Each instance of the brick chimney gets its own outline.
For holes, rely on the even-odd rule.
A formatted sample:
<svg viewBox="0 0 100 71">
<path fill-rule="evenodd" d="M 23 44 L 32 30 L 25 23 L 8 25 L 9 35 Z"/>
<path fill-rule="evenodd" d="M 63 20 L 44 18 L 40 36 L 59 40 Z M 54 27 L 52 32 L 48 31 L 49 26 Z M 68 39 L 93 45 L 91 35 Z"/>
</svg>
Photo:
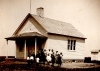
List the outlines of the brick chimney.
<svg viewBox="0 0 100 71">
<path fill-rule="evenodd" d="M 44 17 L 44 8 L 43 7 L 39 7 L 38 9 L 37 7 L 37 15 L 41 16 L 39 17 Z"/>
</svg>

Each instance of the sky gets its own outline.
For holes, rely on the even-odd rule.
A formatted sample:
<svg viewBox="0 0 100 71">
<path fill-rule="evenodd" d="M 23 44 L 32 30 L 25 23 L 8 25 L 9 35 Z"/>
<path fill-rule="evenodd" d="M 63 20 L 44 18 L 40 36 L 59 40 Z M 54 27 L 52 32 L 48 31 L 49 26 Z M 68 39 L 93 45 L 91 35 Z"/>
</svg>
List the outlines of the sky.
<svg viewBox="0 0 100 71">
<path fill-rule="evenodd" d="M 28 13 L 35 14 L 37 14 L 36 11 L 37 8 L 42 7 L 44 8 L 44 17 L 45 17 L 61 21 L 65 22 L 70 23 L 84 35 L 87 39 L 85 41 L 85 54 L 84 52 L 85 57 L 87 57 L 91 56 L 91 52 L 89 51 L 96 49 L 100 49 L 100 37 L 99 39 L 100 33 L 99 34 L 100 28 L 99 29 L 100 23 L 100 0 L 4 0 L 0 0 L 0 56 L 4 56 L 6 55 L 5 50 L 11 50 L 11 52 L 9 52 L 9 55 L 13 55 L 14 51 L 12 50 L 13 48 L 11 43 L 15 43 L 11 41 L 8 42 L 9 45 L 7 45 L 7 43 L 5 39 L 3 38 L 7 37 L 12 36 L 12 35 L 17 28 L 23 20 Z M 31 1 L 31 3 L 29 2 Z M 7 48 L 8 47 L 10 48 Z"/>
</svg>

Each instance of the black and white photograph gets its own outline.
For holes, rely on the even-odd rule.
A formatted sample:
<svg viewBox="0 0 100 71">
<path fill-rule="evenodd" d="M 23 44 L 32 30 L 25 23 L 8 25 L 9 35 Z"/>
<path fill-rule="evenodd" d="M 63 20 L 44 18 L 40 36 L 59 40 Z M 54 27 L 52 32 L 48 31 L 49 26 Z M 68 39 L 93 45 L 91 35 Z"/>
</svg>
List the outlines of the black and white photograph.
<svg viewBox="0 0 100 71">
<path fill-rule="evenodd" d="M 0 0 L 0 71 L 100 71 L 100 20 L 100 0 Z"/>
</svg>

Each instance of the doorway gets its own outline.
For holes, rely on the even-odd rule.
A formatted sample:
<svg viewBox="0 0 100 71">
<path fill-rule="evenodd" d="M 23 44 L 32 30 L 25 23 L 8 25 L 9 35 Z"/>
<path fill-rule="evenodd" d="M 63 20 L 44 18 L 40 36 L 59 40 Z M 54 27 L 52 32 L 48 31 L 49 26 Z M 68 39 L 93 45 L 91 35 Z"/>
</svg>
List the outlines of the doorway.
<svg viewBox="0 0 100 71">
<path fill-rule="evenodd" d="M 26 53 L 27 57 L 30 53 L 30 55 L 33 54 L 31 55 L 35 54 L 35 39 L 28 39 L 27 38 L 26 43 L 27 51 L 26 49 L 27 55 Z M 44 39 L 40 38 L 42 39 L 38 38 L 36 42 L 36 53 L 41 50 L 44 49 L 44 46 L 46 42 L 46 39 Z"/>
</svg>

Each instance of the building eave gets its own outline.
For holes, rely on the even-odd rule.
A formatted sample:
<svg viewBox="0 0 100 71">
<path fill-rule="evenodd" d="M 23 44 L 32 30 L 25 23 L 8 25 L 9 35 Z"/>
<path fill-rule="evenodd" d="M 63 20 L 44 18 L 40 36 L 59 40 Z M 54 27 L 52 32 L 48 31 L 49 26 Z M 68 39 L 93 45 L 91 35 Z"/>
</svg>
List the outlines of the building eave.
<svg viewBox="0 0 100 71">
<path fill-rule="evenodd" d="M 48 34 L 56 35 L 69 37 L 75 38 L 86 39 L 88 38 L 83 37 L 79 37 L 75 36 L 67 35 L 55 33 L 48 32 Z"/>
</svg>

